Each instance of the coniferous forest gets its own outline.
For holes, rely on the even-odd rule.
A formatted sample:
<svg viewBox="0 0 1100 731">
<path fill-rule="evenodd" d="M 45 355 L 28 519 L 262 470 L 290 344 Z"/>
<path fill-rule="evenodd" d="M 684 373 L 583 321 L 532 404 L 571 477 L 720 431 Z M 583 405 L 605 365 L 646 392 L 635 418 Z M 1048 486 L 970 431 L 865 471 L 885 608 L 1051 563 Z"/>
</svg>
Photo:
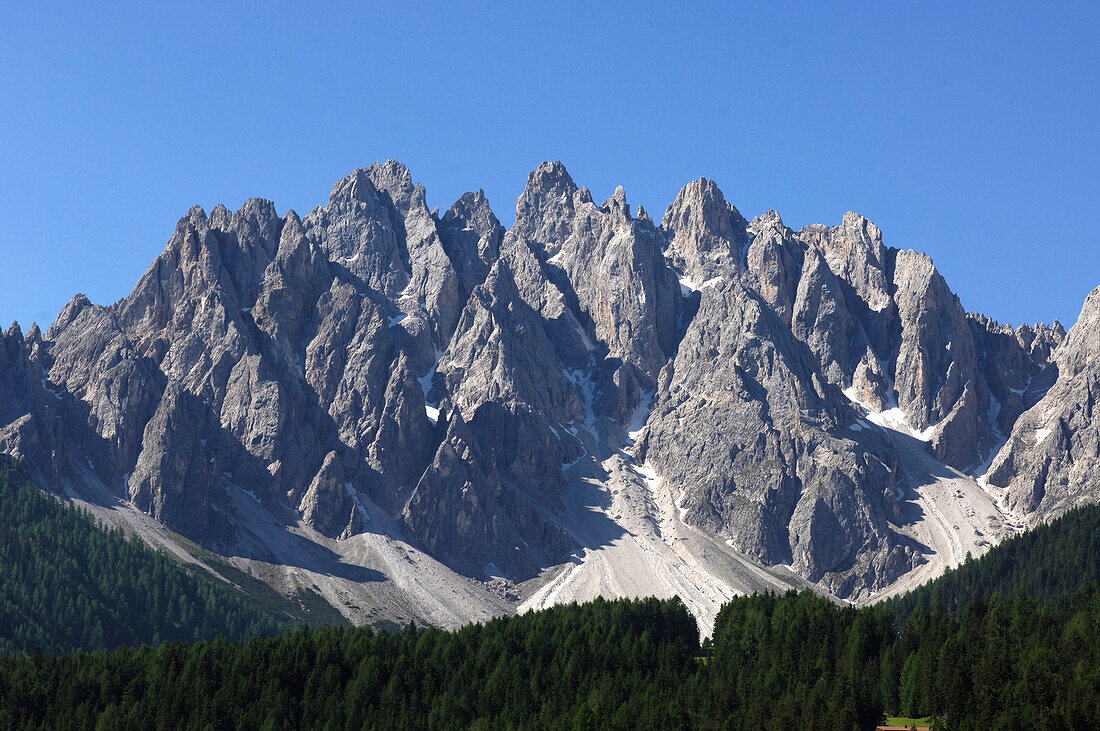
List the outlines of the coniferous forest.
<svg viewBox="0 0 1100 731">
<path fill-rule="evenodd" d="M 23 479 L 18 463 L 0 454 L 0 608 L 0 652 L 37 649 L 47 653 L 219 638 L 237 639 L 278 632 L 290 626 L 299 618 L 263 609 L 237 591 L 200 570 L 188 569 L 164 554 L 149 549 L 137 538 L 127 539 L 119 529 L 103 531 L 87 513 L 48 496 Z"/>
<path fill-rule="evenodd" d="M 946 572 L 941 576 L 889 602 L 901 620 L 918 607 L 930 611 L 941 604 L 954 612 L 960 611 L 977 599 L 987 599 L 996 594 L 1010 598 L 1019 593 L 1059 608 L 1071 600 L 1082 587 L 1091 582 L 1100 583 L 1100 506 L 1093 505 L 1075 509 L 1047 524 L 1040 525 L 995 546 L 979 559 L 968 557 L 962 565 Z"/>
<path fill-rule="evenodd" d="M 0 728 L 498 728 L 872 728 L 887 715 L 930 716 L 942 728 L 1091 728 L 1100 716 L 1100 591 L 1094 583 L 1078 589 L 1077 577 L 1095 577 L 1100 509 L 1086 508 L 1010 541 L 901 599 L 858 610 L 807 592 L 735 598 L 717 616 L 713 636 L 700 643 L 695 621 L 679 599 L 600 600 L 490 621 L 451 632 L 411 626 L 400 632 L 344 627 L 288 629 L 293 619 L 261 610 L 230 588 L 114 532 L 102 532 L 87 515 L 40 493 L 5 462 L 0 470 L 0 639 L 6 654 L 0 661 Z"/>
<path fill-rule="evenodd" d="M 887 712 L 916 716 L 933 715 L 943 728 L 1091 728 L 1100 710 L 1100 591 L 1090 586 L 1057 612 L 1028 599 L 977 601 L 956 618 L 941 608 L 930 614 L 917 609 L 898 633 L 887 608 L 846 609 L 811 593 L 737 598 L 722 609 L 710 647 L 699 648 L 693 619 L 679 600 L 603 600 L 500 619 L 450 632 L 410 627 L 401 633 L 360 628 L 307 629 L 241 642 L 215 641 L 59 656 L 9 655 L 0 671 L 0 727 L 65 728 L 508 728 L 873 728 Z"/>
</svg>

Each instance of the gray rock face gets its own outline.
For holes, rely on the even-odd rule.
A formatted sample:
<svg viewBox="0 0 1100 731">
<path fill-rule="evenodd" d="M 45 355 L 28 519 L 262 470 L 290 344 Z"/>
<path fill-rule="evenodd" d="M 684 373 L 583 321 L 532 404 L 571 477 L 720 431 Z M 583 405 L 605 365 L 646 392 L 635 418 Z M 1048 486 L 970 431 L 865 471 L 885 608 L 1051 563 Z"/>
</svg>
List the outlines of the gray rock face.
<svg viewBox="0 0 1100 731">
<path fill-rule="evenodd" d="M 469 577 L 525 580 L 587 548 L 568 519 L 578 486 L 600 486 L 606 459 L 648 463 L 677 497 L 683 520 L 766 564 L 781 563 L 842 597 L 882 588 L 923 560 L 897 533 L 905 475 L 885 422 L 947 466 L 976 469 L 1008 435 L 987 479 L 1008 491 L 1009 505 L 1038 519 L 1088 499 L 1098 462 L 1092 416 L 1100 295 L 1094 293 L 1069 336 L 1057 325 L 1011 328 L 965 312 L 927 256 L 888 248 L 877 226 L 850 212 L 839 226 L 790 230 L 773 210 L 748 223 L 711 180 L 698 179 L 681 190 L 657 227 L 641 208 L 634 216 L 621 187 L 601 205 L 557 163 L 543 163 L 529 177 L 511 229 L 504 230 L 481 191 L 464 194 L 441 218 L 427 207 L 425 190 L 402 165 L 391 161 L 355 171 L 334 186 L 328 202 L 303 218 L 255 198 L 236 211 L 191 209 L 129 297 L 105 308 L 76 296 L 45 335 L 15 327 L 0 335 L 0 450 L 25 458 L 40 481 L 60 487 L 95 479 L 169 527 L 219 550 L 246 552 L 252 534 L 250 493 L 275 522 L 340 543 L 366 531 L 392 531 Z"/>
<path fill-rule="evenodd" d="M 343 536 L 347 537 L 361 531 L 362 520 L 350 490 L 347 486 L 344 470 L 335 451 L 326 455 L 324 462 L 303 496 L 299 508 L 305 521 L 322 533 L 331 537 Z"/>
<path fill-rule="evenodd" d="M 534 505 L 545 503 L 566 485 L 560 467 L 585 453 L 578 439 L 568 436 L 586 425 L 589 413 L 579 380 L 588 356 L 579 327 L 558 289 L 545 278 L 540 262 L 521 239 L 510 241 L 483 283 L 475 287 L 459 321 L 454 338 L 439 360 L 431 396 L 439 394 L 440 420 L 451 414 L 444 440 L 401 515 L 416 540 L 480 577 L 489 563 L 507 575 L 529 577 L 546 557 L 560 555 L 570 543 L 561 530 L 537 515 Z"/>
<path fill-rule="evenodd" d="M 598 377 L 603 385 L 602 411 L 617 419 L 627 417 L 638 406 L 645 392 L 653 388 L 656 376 L 674 347 L 682 300 L 676 274 L 668 265 L 662 253 L 663 240 L 651 222 L 632 219 L 624 190 L 620 187 L 602 207 L 582 200 L 575 207 L 575 219 L 571 226 L 572 233 L 549 261 L 564 277 L 558 276 L 568 300 L 575 300 L 577 315 L 599 347 L 598 357 L 603 359 Z"/>
<path fill-rule="evenodd" d="M 404 213 L 396 211 L 391 200 L 388 206 L 375 186 L 368 170 L 360 169 L 335 184 L 326 207 L 315 209 L 306 219 L 306 228 L 316 231 L 328 258 L 341 267 L 365 286 L 390 298 L 396 298 L 410 281 L 408 248 L 398 227 L 403 226 Z"/>
<path fill-rule="evenodd" d="M 1055 379 L 1042 397 L 1017 419 L 1007 442 L 993 461 L 987 477 L 989 484 L 1007 489 L 1006 501 L 1010 507 L 1035 521 L 1053 518 L 1078 505 L 1097 502 L 1094 487 L 1100 474 L 1100 422 L 1095 413 L 1100 385 L 1100 293 L 1100 287 L 1088 295 L 1078 320 L 1053 354 L 1053 366 L 1019 390 L 1030 400 L 1037 391 L 1033 381 Z M 1036 338 L 1040 351 L 1046 350 L 1050 338 L 1057 338 L 1057 334 L 1041 330 Z M 1034 333 L 1025 332 L 1021 334 L 1026 338 Z"/>
<path fill-rule="evenodd" d="M 749 227 L 754 235 L 746 253 L 746 264 L 745 281 L 763 297 L 787 327 L 791 326 L 796 296 L 799 285 L 804 248 L 794 241 L 791 231 L 783 223 L 778 213 L 770 211 L 763 216 L 755 218 Z"/>
<path fill-rule="evenodd" d="M 924 430 L 934 426 L 932 445 L 938 459 L 960 469 L 979 464 L 981 455 L 992 445 L 992 429 L 987 417 L 990 407 L 989 391 L 980 372 L 973 335 L 957 297 L 952 294 L 928 257 L 911 251 L 897 253 L 894 272 L 895 294 L 901 326 L 901 342 L 896 360 L 895 378 L 899 404 L 913 429 Z"/>
<path fill-rule="evenodd" d="M 566 551 L 573 544 L 562 531 L 540 515 L 528 496 L 514 486 L 509 486 L 497 466 L 502 461 L 493 448 L 464 422 L 460 414 L 456 414 L 447 425 L 447 434 L 404 509 L 402 519 L 430 552 L 472 575 L 487 578 L 500 572 L 518 579 L 529 578 L 550 560 Z M 515 420 L 505 418 L 504 426 Z M 480 412 L 474 421 L 483 418 Z"/>
<path fill-rule="evenodd" d="M 847 212 L 840 226 L 830 228 L 817 224 L 809 225 L 798 233 L 799 239 L 820 251 L 829 267 L 852 291 L 846 294 L 847 306 L 864 325 L 871 343 L 878 353 L 889 349 L 891 329 L 894 324 L 889 272 L 889 252 L 883 243 L 881 231 L 871 222 L 856 213 Z"/>
<path fill-rule="evenodd" d="M 577 205 L 592 202 L 592 195 L 585 189 L 579 190 L 560 161 L 542 163 L 536 170 L 529 174 L 526 189 L 516 204 L 516 221 L 509 233 L 526 241 L 534 248 L 549 257 L 556 255 L 562 244 L 571 234 Z"/>
<path fill-rule="evenodd" d="M 233 527 L 225 522 L 216 506 L 226 509 L 228 504 L 210 439 L 201 435 L 211 433 L 209 413 L 202 402 L 187 392 L 171 390 L 161 400 L 156 412 L 145 428 L 144 446 L 128 482 L 129 497 L 134 505 L 176 531 L 216 545 L 231 544 L 233 537 Z"/>
<path fill-rule="evenodd" d="M 110 477 L 115 485 L 134 465 L 141 450 L 145 426 L 156 410 L 165 386 L 165 378 L 151 359 L 142 357 L 122 329 L 117 317 L 109 309 L 89 304 L 72 315 L 71 325 L 53 332 L 52 363 L 48 378 L 60 385 L 78 401 L 87 405 L 84 417 L 94 434 L 82 440 L 81 450 Z"/>
<path fill-rule="evenodd" d="M 688 521 L 728 538 L 739 549 L 767 563 L 791 562 L 797 572 L 843 595 L 858 585 L 872 588 L 886 584 L 919 560 L 909 549 L 903 548 L 887 527 L 887 519 L 898 517 L 897 492 L 893 452 L 885 441 L 860 444 L 846 428 L 853 417 L 836 388 L 821 381 L 811 352 L 782 326 L 780 318 L 759 295 L 734 280 L 703 290 L 702 301 L 671 365 L 662 373 L 642 457 L 683 491 L 681 502 Z"/>
<path fill-rule="evenodd" d="M 980 354 L 983 375 L 995 401 L 996 414 L 993 425 L 1000 434 L 1007 435 L 1018 418 L 1025 410 L 1032 407 L 1045 393 L 1056 375 L 1056 369 L 1050 368 L 1052 353 L 1067 335 L 1061 324 L 1055 321 L 1054 326 L 1039 325 L 1035 326 L 1023 325 L 1016 328 L 1000 324 L 980 314 L 969 314 L 969 319 Z"/>
<path fill-rule="evenodd" d="M 556 425 L 583 421 L 585 417 L 583 398 L 578 386 L 562 368 L 563 362 L 538 310 L 531 307 L 520 294 L 516 273 L 510 262 L 526 260 L 528 266 L 539 267 L 531 255 L 517 251 L 497 262 L 486 281 L 475 290 L 462 315 L 455 338 L 440 360 L 437 372 L 448 398 L 444 402 L 449 409 L 471 420 L 478 406 L 487 401 L 527 404 Z"/>
<path fill-rule="evenodd" d="M 64 395 L 44 378 L 42 365 L 46 348 L 37 326 L 32 327 L 25 338 L 18 324 L 14 324 L 5 332 L 0 332 L 0 430 L 0 452 L 26 461 L 36 479 L 43 484 L 57 484 L 61 471 L 60 438 L 56 414 Z"/>
<path fill-rule="evenodd" d="M 427 208 L 423 186 L 413 186 L 411 175 L 405 167 L 391 160 L 366 170 L 359 170 L 334 187 L 328 208 L 312 213 L 306 220 L 307 228 L 316 228 L 322 247 L 363 284 L 393 300 L 406 313 L 423 312 L 438 345 L 445 343 L 453 328 L 462 304 L 459 300 L 459 279 L 444 248 L 435 219 Z"/>
<path fill-rule="evenodd" d="M 661 227 L 671 241 L 666 253 L 674 267 L 698 286 L 716 277 L 733 275 L 741 272 L 741 253 L 748 244 L 750 237 L 746 221 L 732 204 L 727 203 L 722 193 L 713 181 L 701 178 L 684 187 L 667 210 L 662 220 Z"/>
<path fill-rule="evenodd" d="M 337 452 L 352 484 L 395 509 L 413 487 L 435 449 L 434 431 L 426 415 L 416 365 L 431 358 L 431 348 L 457 316 L 457 281 L 418 189 L 399 165 L 389 164 L 357 172 L 337 185 L 328 209 L 319 209 L 303 222 L 292 211 L 280 220 L 269 203 L 251 200 L 234 215 L 219 207 L 208 217 L 196 207 L 180 222 L 175 235 L 129 297 L 108 309 L 77 299 L 67 307 L 49 333 L 49 380 L 74 399 L 65 416 L 83 427 L 71 429 L 76 450 L 90 461 L 100 478 L 169 526 L 201 540 L 224 539 L 232 533 L 202 527 L 233 519 L 233 507 L 221 496 L 238 485 L 267 500 L 299 502 L 328 454 Z M 191 503 L 175 492 L 185 470 L 202 463 Z M 209 454 L 181 453 L 182 447 L 200 436 L 218 449 Z"/>
<path fill-rule="evenodd" d="M 491 209 L 483 191 L 479 190 L 475 193 L 465 193 L 444 215 L 440 223 L 439 232 L 444 250 L 452 262 L 459 280 L 460 300 L 465 303 L 475 286 L 484 281 L 493 264 L 498 258 L 505 231 Z"/>
<path fill-rule="evenodd" d="M 383 307 L 358 294 L 351 285 L 335 283 L 317 302 L 319 318 L 308 337 L 305 352 L 303 374 L 307 390 L 315 394 L 316 409 L 323 409 L 321 421 L 345 452 L 349 470 L 359 475 L 358 484 L 381 504 L 396 506 L 401 488 L 410 486 L 418 469 L 422 469 L 430 457 L 430 445 L 420 443 L 431 428 L 424 411 L 423 396 L 418 383 L 410 377 L 408 359 L 401 360 L 397 343 L 405 336 L 401 327 L 392 327 Z M 393 421 L 394 413 L 406 416 L 397 429 Z M 400 462 L 399 469 L 389 470 L 395 461 Z M 408 434 L 420 435 L 409 443 Z"/>
<path fill-rule="evenodd" d="M 809 248 L 805 253 L 803 267 L 792 307 L 792 332 L 797 338 L 806 343 L 817 358 L 821 372 L 826 380 L 842 388 L 852 388 L 859 402 L 875 410 L 883 410 L 891 397 L 889 383 L 878 358 L 859 319 L 852 317 L 844 295 L 844 284 L 831 270 L 817 249 Z"/>
</svg>

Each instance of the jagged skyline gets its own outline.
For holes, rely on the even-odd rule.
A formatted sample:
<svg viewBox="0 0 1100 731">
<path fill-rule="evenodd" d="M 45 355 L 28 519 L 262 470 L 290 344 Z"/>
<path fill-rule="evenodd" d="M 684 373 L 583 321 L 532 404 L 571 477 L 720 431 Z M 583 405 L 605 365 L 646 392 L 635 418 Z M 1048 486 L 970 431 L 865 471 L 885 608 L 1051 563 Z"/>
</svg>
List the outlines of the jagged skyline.
<svg viewBox="0 0 1100 731">
<path fill-rule="evenodd" d="M 272 6 L 262 16 L 241 8 L 136 9 L 110 4 L 49 14 L 31 5 L 13 9 L 3 27 L 6 114 L 0 120 L 0 323 L 50 324 L 74 290 L 104 305 L 122 296 L 165 243 L 165 234 L 191 205 L 236 207 L 255 194 L 305 216 L 348 169 L 393 157 L 404 162 L 427 187 L 429 204 L 445 210 L 462 192 L 483 186 L 501 222 L 508 226 L 527 171 L 545 159 L 559 159 L 603 201 L 620 184 L 657 219 L 684 184 L 703 175 L 716 180 L 730 200 L 750 219 L 772 206 L 795 228 L 814 222 L 837 225 L 847 210 L 858 211 L 888 232 L 888 245 L 927 251 L 971 309 L 1007 322 L 1073 321 L 1100 265 L 1090 228 L 1097 197 L 1097 125 L 1095 5 L 1082 3 L 1051 8 L 865 8 L 833 5 L 790 13 L 780 8 L 731 8 L 703 3 L 686 8 L 582 6 L 458 9 L 409 5 Z"/>
<path fill-rule="evenodd" d="M 1095 498 L 1075 486 L 1094 484 L 1097 431 L 1091 423 L 1097 368 L 1091 356 L 1100 330 L 1100 287 L 1085 301 L 1085 317 L 1072 328 L 1010 328 L 966 311 L 928 256 L 887 246 L 876 224 L 852 212 L 838 225 L 789 229 L 774 212 L 748 220 L 704 177 L 685 185 L 659 223 L 618 189 L 601 204 L 558 162 L 545 162 L 530 173 L 507 232 L 481 194 L 466 194 L 440 216 L 428 210 L 424 189 L 405 166 L 392 160 L 355 170 L 335 183 L 327 205 L 299 218 L 255 197 L 236 210 L 191 208 L 129 296 L 106 308 L 75 295 L 49 331 L 8 329 L 0 338 L 0 450 L 24 459 L 39 484 L 62 486 L 110 525 L 122 521 L 150 542 L 182 549 L 167 527 L 236 560 L 276 571 L 265 580 L 282 590 L 308 584 L 353 621 L 414 616 L 443 624 L 597 595 L 680 594 L 705 625 L 733 593 L 811 585 L 861 603 L 903 590 L 1016 532 Z"/>
</svg>

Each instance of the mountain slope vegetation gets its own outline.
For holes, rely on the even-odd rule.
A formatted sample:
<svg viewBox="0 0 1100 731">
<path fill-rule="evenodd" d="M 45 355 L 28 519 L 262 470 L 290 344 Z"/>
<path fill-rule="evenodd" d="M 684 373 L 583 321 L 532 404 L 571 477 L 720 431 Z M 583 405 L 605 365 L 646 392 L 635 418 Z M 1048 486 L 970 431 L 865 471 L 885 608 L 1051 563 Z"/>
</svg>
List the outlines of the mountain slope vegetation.
<svg viewBox="0 0 1100 731">
<path fill-rule="evenodd" d="M 988 599 L 996 594 L 1010 599 L 1020 592 L 1033 600 L 1060 608 L 1073 598 L 1083 586 L 1091 582 L 1100 583 L 1100 506 L 1086 506 L 1071 511 L 1048 524 L 1039 526 L 1003 542 L 978 559 L 968 558 L 963 564 L 887 603 L 903 622 L 918 606 L 928 612 L 941 605 L 957 614 L 978 599 Z"/>
<path fill-rule="evenodd" d="M 732 599 L 716 615 L 714 634 L 700 646 L 696 621 L 680 599 L 616 600 L 564 605 L 449 631 L 412 625 L 400 632 L 345 627 L 285 631 L 291 618 L 268 613 L 200 571 L 191 571 L 115 532 L 104 532 L 79 510 L 56 502 L 26 482 L 17 463 L 0 457 L 0 506 L 10 518 L 0 530 L 0 648 L 57 651 L 143 643 L 143 647 L 50 656 L 37 651 L 8 654 L 0 668 L 0 726 L 212 728 L 376 727 L 719 728 L 806 727 L 872 728 L 888 714 L 929 717 L 946 727 L 1085 728 L 1100 712 L 1100 595 L 1095 579 L 1100 508 L 1083 508 L 1010 541 L 903 597 L 872 607 L 841 606 L 813 593 L 760 594 Z"/>
<path fill-rule="evenodd" d="M 873 728 L 890 712 L 918 718 L 930 715 L 945 728 L 1088 728 L 1100 710 L 1100 592 L 1093 584 L 1058 611 L 1028 599 L 976 601 L 958 617 L 941 608 L 931 613 L 916 609 L 899 633 L 887 607 L 843 607 L 810 592 L 734 598 L 720 611 L 712 642 L 700 648 L 694 619 L 680 600 L 622 600 L 563 605 L 448 631 L 410 627 L 399 633 L 366 627 L 309 629 L 241 642 L 203 642 L 60 656 L 17 655 L 0 664 L 0 726 L 68 728 L 124 727 L 187 728 L 735 728 Z"/>
<path fill-rule="evenodd" d="M 19 463 L 0 454 L 0 570 L 0 652 L 40 650 L 47 653 L 114 648 L 125 645 L 204 640 L 220 636 L 235 639 L 280 632 L 303 618 L 284 611 L 272 611 L 199 569 L 186 568 L 164 554 L 149 549 L 138 538 L 128 538 L 119 530 L 104 531 L 86 512 L 45 495 L 27 480 Z"/>
</svg>

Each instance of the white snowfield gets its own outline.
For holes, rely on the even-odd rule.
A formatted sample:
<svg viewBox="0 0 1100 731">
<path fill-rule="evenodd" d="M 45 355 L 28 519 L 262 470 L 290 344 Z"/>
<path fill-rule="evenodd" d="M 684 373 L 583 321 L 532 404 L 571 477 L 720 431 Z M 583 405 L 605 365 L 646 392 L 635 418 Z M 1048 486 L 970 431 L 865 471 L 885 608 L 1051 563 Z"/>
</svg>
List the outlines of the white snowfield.
<svg viewBox="0 0 1100 731">
<path fill-rule="evenodd" d="M 517 585 L 497 576 L 484 581 L 463 576 L 404 541 L 392 517 L 359 492 L 352 495 L 364 518 L 365 532 L 339 541 L 327 538 L 304 524 L 298 514 L 285 508 L 271 509 L 236 485 L 226 487 L 245 526 L 238 551 L 224 559 L 288 595 L 302 588 L 317 592 L 354 624 L 413 621 L 450 628 L 496 616 L 598 597 L 679 596 L 697 617 L 702 633 L 709 634 L 722 603 L 739 594 L 815 587 L 783 565 L 766 567 L 734 549 L 727 540 L 685 524 L 684 487 L 670 484 L 649 465 L 636 463 L 633 449 L 643 435 L 653 396 L 648 395 L 625 428 L 593 417 L 572 432 L 585 443 L 586 455 L 563 468 L 572 486 L 562 497 L 561 523 L 567 526 L 580 547 L 565 563 L 545 569 L 539 576 Z M 882 591 L 851 597 L 852 603 L 865 604 L 901 593 L 962 562 L 968 553 L 976 557 L 1004 538 L 1023 529 L 1023 523 L 1002 507 L 1000 491 L 935 461 L 926 446 L 931 430 L 913 431 L 895 405 L 877 414 L 853 402 L 860 417 L 853 429 L 880 429 L 895 442 L 907 480 L 898 535 L 921 553 L 926 561 Z M 99 520 L 140 536 L 147 543 L 218 574 L 216 568 L 196 557 L 186 542 L 134 507 L 113 497 L 89 470 L 79 490 L 69 486 L 67 497 L 89 509 Z"/>
</svg>

